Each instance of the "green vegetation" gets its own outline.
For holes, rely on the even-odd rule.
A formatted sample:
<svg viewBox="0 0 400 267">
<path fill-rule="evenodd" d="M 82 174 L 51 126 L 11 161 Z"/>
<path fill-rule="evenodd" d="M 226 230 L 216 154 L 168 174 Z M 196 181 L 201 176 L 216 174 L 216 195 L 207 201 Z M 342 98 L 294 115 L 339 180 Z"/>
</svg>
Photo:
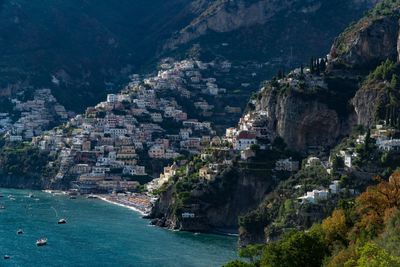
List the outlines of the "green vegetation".
<svg viewBox="0 0 400 267">
<path fill-rule="evenodd" d="M 370 18 L 377 18 L 383 16 L 388 16 L 394 14 L 398 9 L 400 7 L 400 3 L 396 0 L 385 0 L 380 3 L 377 4 L 376 7 L 369 12 L 367 13 L 367 17 Z"/>
<path fill-rule="evenodd" d="M 336 49 L 335 53 L 339 55 L 346 53 L 348 49 L 348 44 L 352 42 L 348 41 L 361 29 L 365 27 L 365 25 L 371 24 L 374 21 L 380 19 L 384 16 L 399 16 L 399 11 L 400 3 L 396 0 L 385 0 L 379 3 L 360 20 L 356 23 L 353 23 L 342 32 L 335 42 Z"/>
<path fill-rule="evenodd" d="M 379 90 L 382 96 L 377 99 L 377 108 L 375 112 L 375 117 L 376 121 L 384 120 L 388 124 L 393 127 L 400 128 L 400 84 L 399 80 L 400 70 L 400 65 L 389 60 L 386 60 L 373 71 L 369 75 L 366 80 L 363 86 L 367 89 L 371 88 Z"/>
<path fill-rule="evenodd" d="M 333 213 L 320 224 L 315 224 L 307 231 L 292 231 L 283 235 L 280 240 L 264 245 L 251 245 L 238 254 L 247 260 L 242 263 L 238 260 L 225 266 L 283 266 L 287 267 L 318 266 L 332 267 L 337 266 L 362 267 L 366 266 L 377 267 L 400 267 L 400 260 L 398 246 L 400 238 L 399 224 L 400 220 L 400 197 L 398 193 L 400 189 L 400 172 L 394 172 L 389 180 L 379 180 L 378 184 L 371 186 L 354 201 L 347 202 L 343 201 Z"/>
<path fill-rule="evenodd" d="M 0 171 L 1 173 L 0 184 L 4 186 L 17 187 L 29 185 L 33 187 L 40 188 L 45 184 L 49 182 L 49 179 L 55 177 L 54 169 L 48 166 L 49 161 L 51 161 L 51 157 L 45 152 L 41 152 L 36 148 L 27 143 L 23 143 L 16 145 L 4 145 L 0 151 Z M 22 178 L 24 182 L 20 184 Z"/>
<path fill-rule="evenodd" d="M 388 59 L 380 65 L 373 71 L 371 72 L 367 78 L 367 82 L 376 81 L 376 80 L 381 81 L 383 81 L 391 79 L 397 66 L 396 65 L 394 62 Z"/>
</svg>

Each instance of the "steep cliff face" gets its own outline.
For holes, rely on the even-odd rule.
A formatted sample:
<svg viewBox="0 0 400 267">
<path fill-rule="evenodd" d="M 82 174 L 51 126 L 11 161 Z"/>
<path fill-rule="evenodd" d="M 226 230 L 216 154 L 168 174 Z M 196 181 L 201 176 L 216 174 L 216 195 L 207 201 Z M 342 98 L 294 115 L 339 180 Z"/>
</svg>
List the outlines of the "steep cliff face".
<svg viewBox="0 0 400 267">
<path fill-rule="evenodd" d="M 283 138 L 290 148 L 297 150 L 303 150 L 311 146 L 327 146 L 332 145 L 336 142 L 338 138 L 347 129 L 343 129 L 343 122 L 335 110 L 331 109 L 325 104 L 313 99 L 309 99 L 293 91 L 286 93 L 282 93 L 275 88 L 270 87 L 265 89 L 262 97 L 256 106 L 255 113 L 262 111 L 266 111 L 268 119 L 268 126 L 271 141 L 278 136 Z"/>
<path fill-rule="evenodd" d="M 243 1 L 224 1 L 217 1 L 210 5 L 209 8 L 187 26 L 180 31 L 177 37 L 171 39 L 166 43 L 165 48 L 173 48 L 177 46 L 191 41 L 205 34 L 209 31 L 222 32 L 229 32 L 242 27 L 248 27 L 257 24 L 264 24 L 276 14 L 281 11 L 288 8 L 292 1 L 285 0 L 285 1 L 272 0 L 258 1 Z"/>
<path fill-rule="evenodd" d="M 362 71 L 369 71 L 376 67 L 378 64 L 387 59 L 397 60 L 398 56 L 399 38 L 399 16 L 398 9 L 388 16 L 368 17 L 362 20 L 342 34 L 335 42 L 331 51 L 332 60 L 330 61 L 331 67 L 336 68 L 342 67 L 361 70 Z"/>
<path fill-rule="evenodd" d="M 186 27 L 180 30 L 178 34 L 169 40 L 164 48 L 173 48 L 177 46 L 191 41 L 210 32 L 217 32 L 221 33 L 233 31 L 243 27 L 250 27 L 256 25 L 264 25 L 268 28 L 268 23 L 274 20 L 278 16 L 284 15 L 290 19 L 290 14 L 298 12 L 304 14 L 313 14 L 321 11 L 326 7 L 324 1 L 313 1 L 273 0 L 236 0 L 232 1 L 226 0 L 220 0 L 209 4 L 208 8 L 204 11 Z M 379 0 L 350 0 L 337 3 L 336 7 L 342 6 L 346 6 L 346 10 L 365 10 L 376 4 Z M 204 6 L 204 2 L 200 1 L 199 6 Z"/>
<path fill-rule="evenodd" d="M 382 62 L 389 60 L 396 62 L 399 56 L 399 30 L 400 6 L 392 3 L 387 6 L 385 1 L 357 23 L 353 25 L 337 38 L 331 49 L 326 72 L 319 74 L 306 75 L 306 79 L 310 80 L 305 90 L 298 88 L 297 84 L 302 82 L 299 75 L 289 78 L 298 81 L 294 83 L 286 80 L 283 85 L 290 90 L 275 87 L 270 83 L 261 94 L 261 98 L 256 103 L 255 113 L 266 111 L 268 119 L 269 138 L 282 137 L 291 148 L 303 151 L 308 147 L 319 146 L 328 147 L 335 144 L 341 136 L 348 134 L 353 126 L 360 125 L 370 127 L 377 119 L 377 113 L 382 106 L 388 104 L 388 90 L 385 90 L 390 82 L 391 76 L 381 80 L 365 83 L 369 72 L 375 70 Z M 327 85 L 325 89 L 308 94 L 310 85 L 318 77 Z"/>
<path fill-rule="evenodd" d="M 357 124 L 370 127 L 380 119 L 385 119 L 382 113 L 385 106 L 389 105 L 389 88 L 394 85 L 390 85 L 391 75 L 399 71 L 395 65 L 376 67 L 387 60 L 394 63 L 399 61 L 400 53 L 400 3 L 396 2 L 385 1 L 377 6 L 374 10 L 370 11 L 368 15 L 352 26 L 339 36 L 332 47 L 330 54 L 332 59 L 329 63 L 328 69 L 334 72 L 338 69 L 347 72 L 360 75 L 363 79 L 368 81 L 362 83 L 351 102 L 357 117 Z M 366 77 L 362 74 L 367 74 L 372 71 L 378 73 Z"/>
<path fill-rule="evenodd" d="M 209 1 L 208 5 L 203 1 L 195 1 L 194 5 L 204 8 L 203 12 L 171 37 L 164 46 L 162 54 L 175 56 L 194 53 L 200 58 L 209 60 L 218 57 L 233 61 L 254 61 L 262 64 L 268 62 L 266 67 L 271 69 L 266 78 L 270 78 L 280 66 L 285 66 L 285 70 L 309 61 L 310 57 L 327 54 L 335 37 L 353 21 L 358 19 L 379 0 L 340 0 L 334 1 L 318 0 L 314 1 L 304 0 L 286 0 L 282 1 L 272 0 L 229 0 Z M 198 12 L 201 8 L 193 8 Z"/>
<path fill-rule="evenodd" d="M 235 169 L 237 170 L 228 170 L 208 184 L 193 189 L 184 204 L 180 206 L 177 205 L 177 190 L 174 184 L 170 185 L 166 191 L 161 194 L 159 199 L 155 204 L 150 217 L 154 219 L 153 224 L 160 226 L 187 231 L 204 231 L 237 232 L 238 226 L 238 217 L 245 214 L 256 207 L 262 200 L 266 193 L 272 189 L 275 182 L 271 177 L 261 176 L 245 170 Z M 181 215 L 186 212 L 194 214 L 194 218 L 185 218 Z"/>
<path fill-rule="evenodd" d="M 358 90 L 352 102 L 354 106 L 355 111 L 357 115 L 357 124 L 362 125 L 366 127 L 371 127 L 377 120 L 377 116 L 378 110 L 381 104 L 388 102 L 388 96 L 385 91 L 385 85 L 381 83 L 382 84 L 365 85 Z"/>
</svg>

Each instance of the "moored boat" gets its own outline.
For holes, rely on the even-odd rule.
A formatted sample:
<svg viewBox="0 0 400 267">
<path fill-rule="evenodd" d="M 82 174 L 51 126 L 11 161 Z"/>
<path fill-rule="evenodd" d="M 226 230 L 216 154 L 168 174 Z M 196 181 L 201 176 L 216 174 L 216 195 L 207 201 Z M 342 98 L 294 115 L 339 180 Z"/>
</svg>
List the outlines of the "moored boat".
<svg viewBox="0 0 400 267">
<path fill-rule="evenodd" d="M 78 190 L 74 189 L 70 189 L 68 192 L 68 195 L 73 196 L 79 195 L 78 194 Z"/>
<path fill-rule="evenodd" d="M 47 238 L 41 238 L 37 240 L 36 243 L 37 246 L 43 246 L 47 245 Z"/>
<path fill-rule="evenodd" d="M 63 218 L 59 220 L 58 223 L 59 224 L 66 224 L 67 223 L 66 219 L 63 219 Z"/>
</svg>

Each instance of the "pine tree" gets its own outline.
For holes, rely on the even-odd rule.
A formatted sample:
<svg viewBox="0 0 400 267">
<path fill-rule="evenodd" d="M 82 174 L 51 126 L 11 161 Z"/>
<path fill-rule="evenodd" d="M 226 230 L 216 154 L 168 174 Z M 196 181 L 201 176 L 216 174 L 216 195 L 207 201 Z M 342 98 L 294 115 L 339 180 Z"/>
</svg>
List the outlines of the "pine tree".
<svg viewBox="0 0 400 267">
<path fill-rule="evenodd" d="M 314 72 L 314 58 L 312 57 L 310 61 L 310 73 L 313 74 Z"/>
</svg>

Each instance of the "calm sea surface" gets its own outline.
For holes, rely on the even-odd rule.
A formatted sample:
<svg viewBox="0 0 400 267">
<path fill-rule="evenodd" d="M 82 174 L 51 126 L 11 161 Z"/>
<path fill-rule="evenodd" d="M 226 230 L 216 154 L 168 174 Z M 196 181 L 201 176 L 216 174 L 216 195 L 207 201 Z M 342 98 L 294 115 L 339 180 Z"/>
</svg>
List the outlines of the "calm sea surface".
<svg viewBox="0 0 400 267">
<path fill-rule="evenodd" d="M 54 196 L 40 192 L 33 192 L 34 198 L 27 197 L 30 191 L 0 189 L 0 194 L 4 196 L 0 200 L 0 205 L 4 205 L 6 209 L 0 211 L 0 266 L 127 266 L 203 266 L 207 267 L 218 266 L 236 257 L 236 238 L 224 236 L 175 232 L 149 226 L 147 220 L 141 219 L 139 214 L 125 208 L 106 203 L 100 200 L 80 198 L 73 200 L 65 196 Z M 47 237 L 49 245 L 42 247 L 37 247 L 35 241 L 42 237 Z M 58 218 L 65 218 L 68 223 L 63 225 L 57 225 Z M 20 227 L 25 233 L 17 236 L 16 232 Z M 10 255 L 12 259 L 6 260 L 2 259 L 5 254 Z"/>
</svg>

